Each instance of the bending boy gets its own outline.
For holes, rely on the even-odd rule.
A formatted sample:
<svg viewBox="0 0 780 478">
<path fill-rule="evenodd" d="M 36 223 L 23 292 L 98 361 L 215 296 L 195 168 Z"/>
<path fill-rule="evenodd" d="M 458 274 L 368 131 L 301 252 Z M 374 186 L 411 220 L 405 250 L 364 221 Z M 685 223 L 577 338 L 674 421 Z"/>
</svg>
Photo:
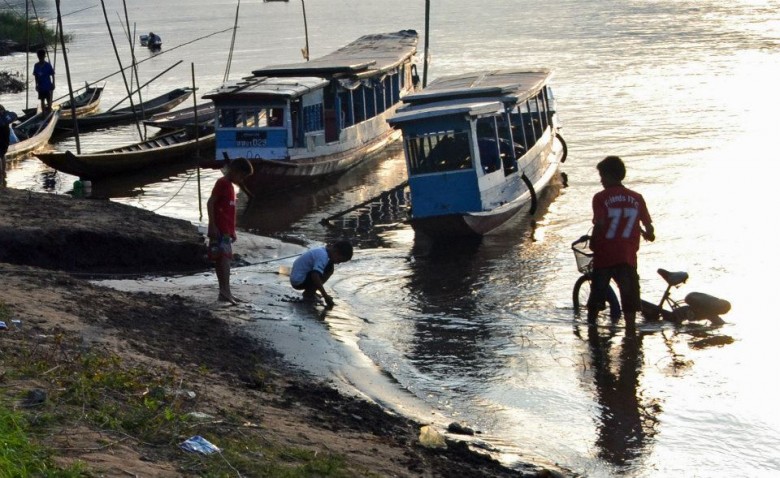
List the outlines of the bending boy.
<svg viewBox="0 0 780 478">
<path fill-rule="evenodd" d="M 290 275 L 290 283 L 295 290 L 303 290 L 304 299 L 313 300 L 316 296 L 316 291 L 320 292 L 328 307 L 332 307 L 334 303 L 332 297 L 326 292 L 324 285 L 334 272 L 334 265 L 351 260 L 353 253 L 353 248 L 350 242 L 345 240 L 341 240 L 323 247 L 311 249 L 299 257 L 294 261 Z"/>
</svg>

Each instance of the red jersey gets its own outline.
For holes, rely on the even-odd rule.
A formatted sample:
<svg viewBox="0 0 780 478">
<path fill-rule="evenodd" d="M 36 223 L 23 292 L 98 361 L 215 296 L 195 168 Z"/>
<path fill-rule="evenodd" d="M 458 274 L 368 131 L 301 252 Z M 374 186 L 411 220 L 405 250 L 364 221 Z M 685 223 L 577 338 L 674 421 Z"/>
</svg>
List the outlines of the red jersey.
<svg viewBox="0 0 780 478">
<path fill-rule="evenodd" d="M 214 198 L 215 222 L 220 234 L 235 237 L 236 207 L 236 194 L 232 183 L 226 177 L 222 177 L 217 180 L 212 192 L 212 197 Z"/>
<path fill-rule="evenodd" d="M 594 254 L 593 267 L 600 268 L 626 264 L 636 267 L 640 235 L 640 220 L 644 225 L 652 223 L 645 201 L 641 195 L 623 186 L 612 186 L 594 195 L 592 204 L 593 210 L 593 223 L 603 226 L 598 230 L 602 233 L 597 237 L 592 245 Z"/>
</svg>

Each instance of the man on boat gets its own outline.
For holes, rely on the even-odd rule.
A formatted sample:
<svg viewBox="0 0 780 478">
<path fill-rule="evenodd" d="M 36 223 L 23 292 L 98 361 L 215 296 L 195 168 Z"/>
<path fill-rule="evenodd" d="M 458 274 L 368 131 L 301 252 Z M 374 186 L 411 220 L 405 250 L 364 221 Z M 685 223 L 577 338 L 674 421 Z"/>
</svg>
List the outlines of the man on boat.
<svg viewBox="0 0 780 478">
<path fill-rule="evenodd" d="M 51 64 L 46 61 L 46 49 L 38 49 L 37 54 L 39 61 L 34 65 L 33 74 L 39 98 L 41 102 L 41 110 L 44 111 L 50 110 L 52 106 L 52 97 L 55 86 L 55 73 Z"/>
<path fill-rule="evenodd" d="M 644 239 L 652 242 L 655 238 L 652 221 L 643 197 L 638 193 L 627 188 L 622 183 L 627 171 L 623 162 L 618 156 L 609 156 L 596 165 L 604 189 L 594 195 L 592 203 L 593 213 L 593 231 L 590 244 L 593 252 L 593 276 L 588 304 L 588 321 L 594 323 L 605 301 L 610 280 L 614 279 L 618 286 L 627 329 L 634 330 L 636 313 L 641 307 L 639 281 L 637 270 L 637 256 L 640 234 Z"/>
<path fill-rule="evenodd" d="M 0 187 L 6 187 L 6 164 L 5 155 L 11 143 L 11 135 L 12 129 L 11 124 L 17 119 L 17 115 L 11 111 L 6 111 L 4 107 L 0 104 Z"/>
</svg>

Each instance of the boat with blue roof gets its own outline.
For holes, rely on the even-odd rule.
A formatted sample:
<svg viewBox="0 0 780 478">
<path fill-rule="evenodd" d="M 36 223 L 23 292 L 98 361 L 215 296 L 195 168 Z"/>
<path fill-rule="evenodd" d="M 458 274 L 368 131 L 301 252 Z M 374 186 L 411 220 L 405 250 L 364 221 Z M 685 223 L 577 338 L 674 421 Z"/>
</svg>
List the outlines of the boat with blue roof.
<svg viewBox="0 0 780 478">
<path fill-rule="evenodd" d="M 501 226 L 523 209 L 533 212 L 538 196 L 553 179 L 566 156 L 566 144 L 560 134 L 555 102 L 549 83 L 552 74 L 548 69 L 477 72 L 438 78 L 421 91 L 407 96 L 403 99 L 404 104 L 388 122 L 403 134 L 411 207 L 410 222 L 415 231 L 435 240 L 457 236 L 482 236 Z"/>
</svg>

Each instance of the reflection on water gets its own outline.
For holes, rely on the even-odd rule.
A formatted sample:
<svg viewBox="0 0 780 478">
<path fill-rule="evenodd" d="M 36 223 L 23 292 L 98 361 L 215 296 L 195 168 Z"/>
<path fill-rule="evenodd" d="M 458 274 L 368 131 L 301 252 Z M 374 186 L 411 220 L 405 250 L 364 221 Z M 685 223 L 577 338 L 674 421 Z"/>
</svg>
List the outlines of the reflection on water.
<svg viewBox="0 0 780 478">
<path fill-rule="evenodd" d="M 642 348 L 643 334 L 625 333 L 618 347 L 612 347 L 617 338 L 612 328 L 601 329 L 593 324 L 587 327 L 587 331 L 591 366 L 596 398 L 600 406 L 599 419 L 597 424 L 598 436 L 596 441 L 600 457 L 619 467 L 624 467 L 643 455 L 651 446 L 658 422 L 657 415 L 661 411 L 659 405 L 652 400 L 642 396 L 640 385 L 644 358 Z"/>
</svg>

